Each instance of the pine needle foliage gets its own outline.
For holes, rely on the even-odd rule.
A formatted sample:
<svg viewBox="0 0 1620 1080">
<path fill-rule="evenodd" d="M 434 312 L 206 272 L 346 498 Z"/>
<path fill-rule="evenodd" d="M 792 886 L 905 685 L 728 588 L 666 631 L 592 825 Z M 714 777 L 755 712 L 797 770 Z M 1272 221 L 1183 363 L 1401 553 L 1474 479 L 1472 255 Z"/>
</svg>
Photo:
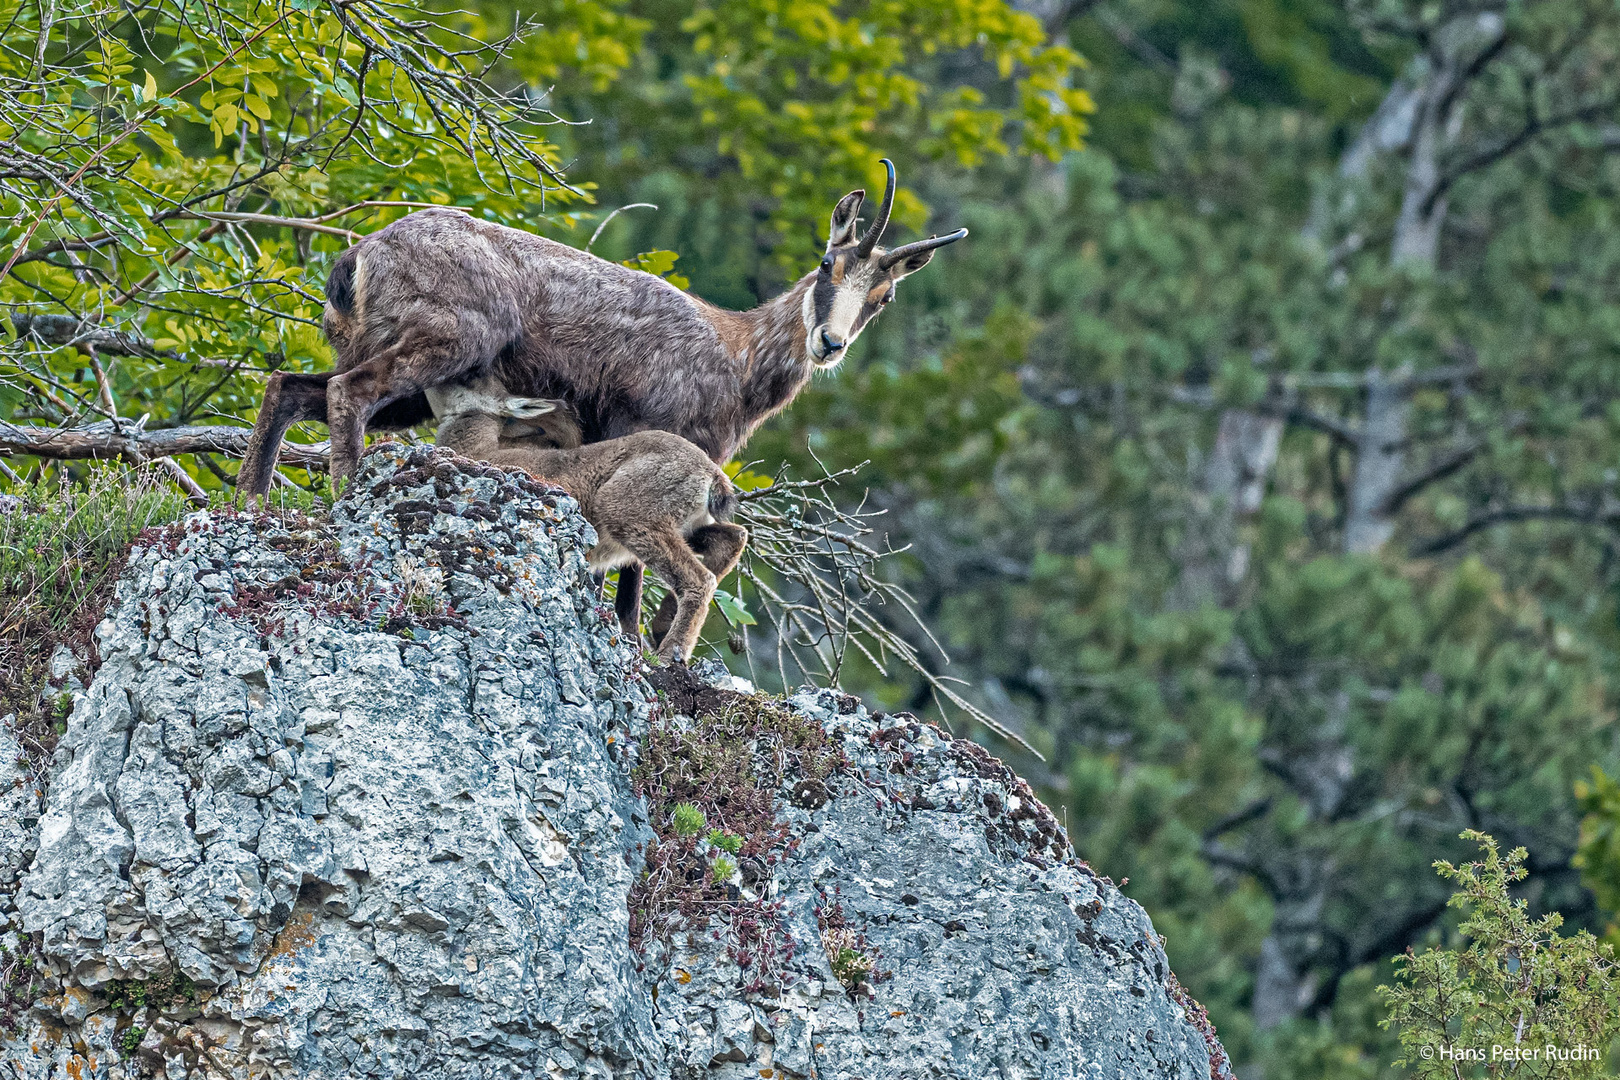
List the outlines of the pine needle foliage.
<svg viewBox="0 0 1620 1080">
<path fill-rule="evenodd" d="M 1533 920 L 1525 900 L 1512 897 L 1511 886 L 1527 877 L 1524 847 L 1502 855 L 1493 836 L 1471 829 L 1461 836 L 1479 844 L 1483 858 L 1458 866 L 1442 860 L 1434 865 L 1442 877 L 1458 884 L 1449 906 L 1469 912 L 1459 931 L 1468 942 L 1460 949 L 1431 948 L 1420 954 L 1411 948 L 1396 960 L 1396 985 L 1378 988 L 1390 1011 L 1384 1026 L 1398 1028 L 1403 1053 L 1397 1062 L 1419 1078 L 1508 1077 L 1572 1078 L 1605 1075 L 1608 1050 L 1620 1036 L 1620 978 L 1612 948 L 1583 930 L 1567 937 L 1558 933 L 1564 919 L 1556 911 Z"/>
</svg>

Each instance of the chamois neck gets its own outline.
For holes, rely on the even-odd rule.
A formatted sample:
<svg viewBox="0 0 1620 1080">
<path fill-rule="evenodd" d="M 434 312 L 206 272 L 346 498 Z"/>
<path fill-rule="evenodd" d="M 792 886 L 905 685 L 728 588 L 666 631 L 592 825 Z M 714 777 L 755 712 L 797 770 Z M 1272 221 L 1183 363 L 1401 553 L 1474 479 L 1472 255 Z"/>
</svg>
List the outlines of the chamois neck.
<svg viewBox="0 0 1620 1080">
<path fill-rule="evenodd" d="M 814 361 L 807 350 L 803 311 L 806 297 L 817 278 L 813 271 L 801 279 L 783 294 L 748 312 L 739 313 L 742 349 L 741 359 L 743 404 L 750 420 L 750 429 L 785 407 L 809 381 L 815 370 Z"/>
</svg>

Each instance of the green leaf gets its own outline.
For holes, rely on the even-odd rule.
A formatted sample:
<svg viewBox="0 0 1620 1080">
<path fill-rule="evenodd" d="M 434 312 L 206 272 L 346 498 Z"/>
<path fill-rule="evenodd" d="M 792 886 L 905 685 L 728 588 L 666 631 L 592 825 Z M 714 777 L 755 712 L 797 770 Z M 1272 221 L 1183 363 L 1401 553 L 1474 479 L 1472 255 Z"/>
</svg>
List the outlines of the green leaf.
<svg viewBox="0 0 1620 1080">
<path fill-rule="evenodd" d="M 673 272 L 673 268 L 679 256 L 676 252 L 665 250 L 654 250 L 642 253 L 623 261 L 622 265 L 662 277 L 678 288 L 685 290 L 691 284 L 685 276 Z"/>
<path fill-rule="evenodd" d="M 717 589 L 713 601 L 731 625 L 757 625 L 756 620 L 739 595 Z"/>
<path fill-rule="evenodd" d="M 724 466 L 725 473 L 731 480 L 734 488 L 740 491 L 748 491 L 761 490 L 772 486 L 773 481 L 770 477 L 747 470 L 743 463 L 739 461 L 733 461 Z"/>
</svg>

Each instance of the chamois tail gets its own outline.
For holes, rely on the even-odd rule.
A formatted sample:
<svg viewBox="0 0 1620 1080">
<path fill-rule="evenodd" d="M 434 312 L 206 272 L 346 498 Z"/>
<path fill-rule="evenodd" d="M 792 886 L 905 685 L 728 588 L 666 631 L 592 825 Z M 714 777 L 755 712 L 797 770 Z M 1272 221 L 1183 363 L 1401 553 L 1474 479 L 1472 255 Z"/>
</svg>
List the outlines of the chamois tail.
<svg viewBox="0 0 1620 1080">
<path fill-rule="evenodd" d="M 708 511 L 715 521 L 724 522 L 730 520 L 738 508 L 739 501 L 727 477 L 720 472 L 711 484 L 708 499 Z"/>
<path fill-rule="evenodd" d="M 353 313 L 356 297 L 356 272 L 358 260 L 358 246 L 348 249 L 336 260 L 326 282 L 325 293 L 328 306 L 340 314 L 348 315 Z"/>
</svg>

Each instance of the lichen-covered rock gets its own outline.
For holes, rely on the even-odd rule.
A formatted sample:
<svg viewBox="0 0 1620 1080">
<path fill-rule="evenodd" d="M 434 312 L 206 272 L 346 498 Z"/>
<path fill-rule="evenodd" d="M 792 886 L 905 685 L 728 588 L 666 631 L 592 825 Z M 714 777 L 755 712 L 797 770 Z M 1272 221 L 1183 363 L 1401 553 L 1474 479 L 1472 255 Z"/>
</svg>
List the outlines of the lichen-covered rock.
<svg viewBox="0 0 1620 1080">
<path fill-rule="evenodd" d="M 633 790 L 642 739 L 677 713 L 758 700 L 681 676 L 690 691 L 658 703 L 590 583 L 582 554 L 595 539 L 571 499 L 553 489 L 431 449 L 385 446 L 367 458 L 353 492 L 328 516 L 199 514 L 137 546 L 97 638 L 101 667 L 77 700 L 53 764 L 43 808 L 0 729 L 0 945 L 37 952 L 51 973 L 49 989 L 0 1040 L 0 1075 L 28 1080 L 211 1077 L 1208 1077 L 1220 1048 L 1193 1023 L 1143 912 L 1070 856 L 1063 833 L 1020 781 L 981 750 L 907 718 L 875 717 L 841 694 L 805 690 L 781 707 L 825 733 L 838 768 L 813 780 L 787 775 L 766 797 L 778 850 L 714 887 L 754 900 L 781 932 L 769 984 L 729 943 L 731 910 L 692 914 L 676 933 L 632 942 L 629 904 L 664 829 Z"/>
<path fill-rule="evenodd" d="M 774 867 L 768 907 L 740 905 L 741 918 L 777 918 L 776 935 L 799 943 L 780 987 L 740 1002 L 734 988 L 750 982 L 727 933 L 675 934 L 659 985 L 657 1022 L 677 1077 L 1022 1077 L 1208 1077 L 1226 1072 L 1225 1057 L 1200 1013 L 1191 1024 L 1159 942 L 1142 909 L 1073 857 L 1061 828 L 1022 780 L 975 744 L 951 738 L 910 716 L 869 715 L 853 698 L 828 690 L 804 690 L 788 700 L 789 709 L 822 725 L 842 763 L 826 780 L 806 783 L 789 773 L 777 794 L 778 817 L 787 824 L 784 856 Z M 870 973 L 841 980 L 830 961 L 841 939 L 869 960 Z M 693 712 L 748 707 L 713 691 L 688 697 Z"/>
</svg>

